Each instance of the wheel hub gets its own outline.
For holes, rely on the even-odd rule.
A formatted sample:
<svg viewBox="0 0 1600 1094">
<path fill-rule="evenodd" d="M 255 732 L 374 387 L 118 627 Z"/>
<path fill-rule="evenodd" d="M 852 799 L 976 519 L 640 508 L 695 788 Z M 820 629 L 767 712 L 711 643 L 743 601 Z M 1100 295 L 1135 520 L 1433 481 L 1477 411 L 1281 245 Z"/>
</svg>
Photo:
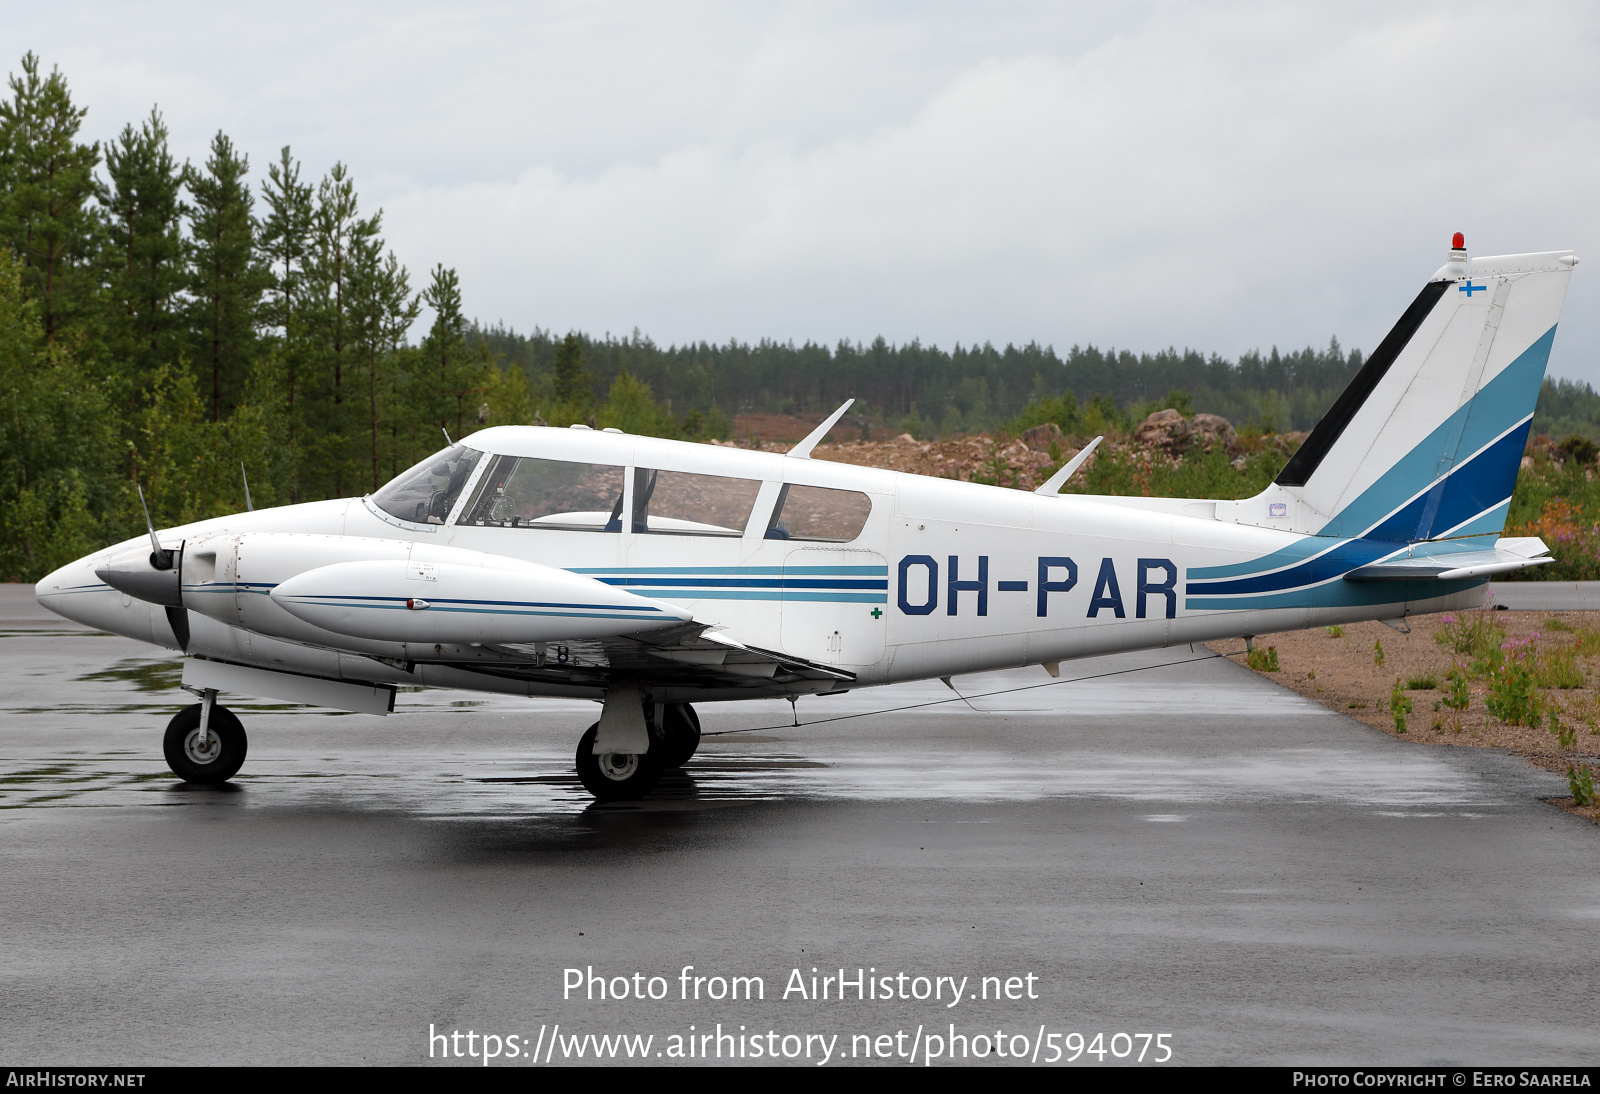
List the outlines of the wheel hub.
<svg viewBox="0 0 1600 1094">
<path fill-rule="evenodd" d="M 597 756 L 600 771 L 608 779 L 619 782 L 625 781 L 633 776 L 638 770 L 640 765 L 639 756 L 635 754 L 626 754 L 610 753 Z"/>
<path fill-rule="evenodd" d="M 185 737 L 184 746 L 186 756 L 193 762 L 200 765 L 207 765 L 217 760 L 221 752 L 222 743 L 219 734 L 213 731 L 207 733 L 207 738 L 204 748 L 200 742 L 200 732 L 197 727 Z"/>
</svg>

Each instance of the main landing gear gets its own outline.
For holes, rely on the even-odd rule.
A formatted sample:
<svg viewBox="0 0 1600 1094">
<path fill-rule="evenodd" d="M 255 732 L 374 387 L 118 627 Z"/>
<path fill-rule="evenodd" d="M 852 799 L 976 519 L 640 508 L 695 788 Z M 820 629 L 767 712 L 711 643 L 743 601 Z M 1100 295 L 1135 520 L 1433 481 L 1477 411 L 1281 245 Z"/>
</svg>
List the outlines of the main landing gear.
<svg viewBox="0 0 1600 1094">
<path fill-rule="evenodd" d="M 170 768 L 175 775 L 187 782 L 204 785 L 213 785 L 227 781 L 240 769 L 246 757 L 248 743 L 245 731 L 239 719 L 231 711 L 215 702 L 216 691 L 206 690 L 202 702 L 180 710 L 169 723 L 164 736 L 164 754 Z"/>
<path fill-rule="evenodd" d="M 585 788 L 599 801 L 623 801 L 641 798 L 656 786 L 665 770 L 681 767 L 691 759 L 700 744 L 701 731 L 698 717 L 690 704 L 662 704 L 644 703 L 648 746 L 644 752 L 607 751 L 596 754 L 595 746 L 601 727 L 600 721 L 589 727 L 580 740 L 575 757 L 577 773 Z"/>
</svg>

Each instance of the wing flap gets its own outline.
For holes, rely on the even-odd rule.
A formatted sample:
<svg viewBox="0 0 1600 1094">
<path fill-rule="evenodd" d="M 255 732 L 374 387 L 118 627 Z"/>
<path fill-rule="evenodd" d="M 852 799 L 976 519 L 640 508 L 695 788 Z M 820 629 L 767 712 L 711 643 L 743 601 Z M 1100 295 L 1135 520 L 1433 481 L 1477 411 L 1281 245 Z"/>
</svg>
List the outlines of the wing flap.
<svg viewBox="0 0 1600 1094">
<path fill-rule="evenodd" d="M 636 680 L 645 686 L 734 689 L 779 695 L 802 691 L 828 691 L 855 681 L 854 672 L 786 654 L 744 644 L 703 624 L 689 623 L 647 634 L 561 642 L 500 644 L 471 650 L 472 657 L 457 656 L 466 652 L 455 650 L 437 662 L 509 677 L 560 684 L 595 684 L 614 674 Z M 423 657 L 418 663 L 432 663 L 434 659 Z"/>
</svg>

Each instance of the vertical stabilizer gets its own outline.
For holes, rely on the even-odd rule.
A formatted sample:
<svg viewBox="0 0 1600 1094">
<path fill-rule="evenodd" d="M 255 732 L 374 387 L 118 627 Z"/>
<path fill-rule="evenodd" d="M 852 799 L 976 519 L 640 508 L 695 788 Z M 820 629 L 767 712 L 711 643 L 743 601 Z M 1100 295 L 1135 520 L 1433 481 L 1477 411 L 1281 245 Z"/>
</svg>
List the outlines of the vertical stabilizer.
<svg viewBox="0 0 1600 1094">
<path fill-rule="evenodd" d="M 1429 281 L 1266 492 L 1244 502 L 1219 504 L 1218 518 L 1320 535 L 1410 541 L 1499 533 L 1502 528 L 1575 257 L 1569 250 L 1469 260 L 1458 233 L 1446 264 Z"/>
</svg>

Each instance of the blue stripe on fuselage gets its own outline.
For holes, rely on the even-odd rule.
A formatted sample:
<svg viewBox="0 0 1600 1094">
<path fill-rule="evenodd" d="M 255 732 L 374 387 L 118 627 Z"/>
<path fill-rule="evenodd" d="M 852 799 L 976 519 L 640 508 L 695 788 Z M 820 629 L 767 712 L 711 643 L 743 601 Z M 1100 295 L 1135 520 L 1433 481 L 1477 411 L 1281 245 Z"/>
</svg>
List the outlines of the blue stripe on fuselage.
<svg viewBox="0 0 1600 1094">
<path fill-rule="evenodd" d="M 1314 587 L 1261 596 L 1233 597 L 1185 597 L 1185 610 L 1257 610 L 1261 609 L 1363 607 L 1374 605 L 1433 599 L 1461 592 L 1487 583 L 1487 578 L 1444 581 L 1437 580 L 1366 582 L 1333 581 Z"/>
</svg>

